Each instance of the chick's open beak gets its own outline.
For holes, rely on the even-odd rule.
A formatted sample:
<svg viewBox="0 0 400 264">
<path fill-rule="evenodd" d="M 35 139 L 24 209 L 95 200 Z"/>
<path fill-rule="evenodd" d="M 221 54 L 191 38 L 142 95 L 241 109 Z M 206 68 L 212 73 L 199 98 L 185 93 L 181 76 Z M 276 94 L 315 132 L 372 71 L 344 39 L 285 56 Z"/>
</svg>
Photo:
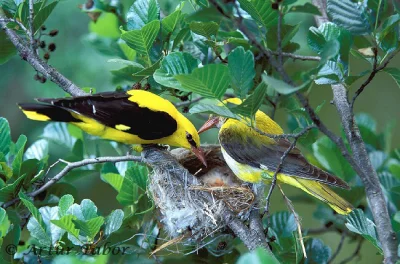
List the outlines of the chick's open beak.
<svg viewBox="0 0 400 264">
<path fill-rule="evenodd" d="M 207 167 L 207 164 L 206 159 L 204 153 L 200 147 L 196 148 L 197 147 L 192 147 L 191 150 L 202 163 Z"/>
<path fill-rule="evenodd" d="M 217 117 L 212 117 L 198 130 L 198 134 L 199 134 L 208 130 L 214 127 L 218 124 L 219 120 L 219 118 Z"/>
</svg>

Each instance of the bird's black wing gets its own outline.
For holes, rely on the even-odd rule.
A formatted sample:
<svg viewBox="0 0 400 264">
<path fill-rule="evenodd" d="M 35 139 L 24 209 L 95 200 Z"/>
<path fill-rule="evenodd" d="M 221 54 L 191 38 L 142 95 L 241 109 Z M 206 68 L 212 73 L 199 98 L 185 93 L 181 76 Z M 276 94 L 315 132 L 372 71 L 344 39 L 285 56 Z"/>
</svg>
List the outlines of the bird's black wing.
<svg viewBox="0 0 400 264">
<path fill-rule="evenodd" d="M 169 136 L 175 132 L 177 128 L 177 122 L 171 115 L 163 111 L 155 111 L 145 107 L 141 106 L 137 103 L 129 100 L 130 95 L 123 92 L 106 92 L 87 96 L 53 99 L 37 99 L 37 101 L 44 102 L 73 111 L 79 114 L 93 119 L 109 127 L 116 128 L 123 124 L 124 132 L 136 135 L 145 140 L 153 140 Z"/>
<path fill-rule="evenodd" d="M 237 162 L 257 168 L 262 168 L 274 172 L 279 164 L 284 153 L 290 146 L 291 143 L 285 139 L 276 140 L 276 144 L 272 145 L 257 139 L 237 134 L 231 130 L 226 129 L 220 132 L 219 139 L 220 143 L 224 150 Z M 316 181 L 326 184 L 346 189 L 349 189 L 349 185 L 341 179 L 310 164 L 304 157 L 296 147 L 287 156 L 280 171 L 283 174 Z"/>
</svg>

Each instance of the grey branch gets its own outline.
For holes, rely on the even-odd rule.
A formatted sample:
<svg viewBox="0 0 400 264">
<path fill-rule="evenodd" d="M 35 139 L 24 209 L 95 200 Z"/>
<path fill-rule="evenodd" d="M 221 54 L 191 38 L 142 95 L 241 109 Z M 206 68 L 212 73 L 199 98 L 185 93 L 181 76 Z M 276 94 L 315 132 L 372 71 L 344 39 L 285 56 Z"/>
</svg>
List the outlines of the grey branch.
<svg viewBox="0 0 400 264">
<path fill-rule="evenodd" d="M 384 255 L 384 262 L 388 264 L 394 264 L 398 258 L 397 253 L 397 240 L 396 235 L 393 231 L 389 214 L 387 208 L 385 198 L 376 172 L 371 163 L 364 143 L 361 136 L 360 131 L 354 120 L 354 115 L 350 104 L 348 100 L 347 91 L 345 87 L 342 84 L 332 85 L 334 103 L 338 112 L 348 141 L 357 167 L 352 166 L 360 177 L 365 187 L 367 199 L 369 203 L 376 226 L 379 239 L 381 243 Z M 318 25 L 328 19 L 326 13 L 326 2 L 322 0 L 313 0 L 314 5 L 318 6 L 323 17 L 321 18 L 315 18 Z"/>
<path fill-rule="evenodd" d="M 89 159 L 85 159 L 80 161 L 75 162 L 71 162 L 61 161 L 68 165 L 55 176 L 38 189 L 34 191 L 26 194 L 31 197 L 34 197 L 46 190 L 56 183 L 60 180 L 72 170 L 76 168 L 82 167 L 91 164 L 110 162 L 115 162 L 132 161 L 141 162 L 141 157 L 137 156 L 119 156 L 115 157 L 101 157 Z M 14 199 L 3 204 L 1 208 L 6 208 L 16 203 L 21 199 L 15 197 Z"/>
<path fill-rule="evenodd" d="M 282 52 L 281 55 L 282 57 L 286 57 L 291 58 L 294 60 L 311 61 L 319 61 L 322 59 L 318 56 L 310 56 L 300 55 L 292 53 Z M 271 51 L 271 54 L 275 56 L 278 56 L 279 54 L 279 52 L 273 51 Z"/>
<path fill-rule="evenodd" d="M 74 96 L 81 96 L 87 94 L 72 82 L 60 73 L 55 69 L 47 64 L 46 62 L 41 59 L 30 49 L 25 45 L 21 39 L 15 32 L 15 31 L 7 27 L 7 22 L 3 21 L 8 19 L 3 12 L 0 8 L 0 26 L 5 32 L 11 42 L 13 43 L 22 59 L 26 60 L 36 70 L 55 83 L 65 91 L 70 94 Z"/>
<path fill-rule="evenodd" d="M 29 14 L 28 18 L 29 30 L 29 36 L 31 48 L 31 51 L 38 55 L 38 53 L 35 42 L 34 36 L 35 32 L 34 23 L 34 5 L 33 0 L 29 0 Z"/>
</svg>

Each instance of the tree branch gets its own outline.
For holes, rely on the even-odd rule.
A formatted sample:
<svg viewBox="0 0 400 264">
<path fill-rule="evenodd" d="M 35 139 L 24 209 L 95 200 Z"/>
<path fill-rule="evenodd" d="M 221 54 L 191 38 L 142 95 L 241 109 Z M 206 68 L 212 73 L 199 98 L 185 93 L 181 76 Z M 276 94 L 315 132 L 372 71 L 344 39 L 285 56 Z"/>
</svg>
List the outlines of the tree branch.
<svg viewBox="0 0 400 264">
<path fill-rule="evenodd" d="M 73 96 L 82 96 L 87 94 L 78 87 L 55 69 L 47 64 L 46 62 L 41 59 L 33 52 L 23 43 L 18 35 L 11 29 L 7 27 L 7 22 L 3 21 L 9 19 L 5 16 L 4 11 L 0 9 L 0 26 L 5 32 L 11 42 L 13 43 L 22 59 L 26 61 L 33 66 L 33 68 L 55 83 L 65 91 Z"/>
<path fill-rule="evenodd" d="M 38 189 L 32 192 L 26 194 L 27 196 L 34 197 L 39 194 L 46 190 L 56 183 L 60 180 L 72 170 L 76 168 L 82 167 L 91 164 L 110 162 L 114 162 L 133 161 L 141 162 L 142 161 L 141 157 L 137 156 L 119 156 L 115 157 L 101 157 L 89 159 L 85 159 L 80 161 L 75 162 L 71 162 L 61 161 L 68 165 L 55 176 Z M 17 197 L 12 200 L 7 202 L 2 205 L 2 208 L 7 208 L 17 203 L 20 199 Z"/>
<path fill-rule="evenodd" d="M 291 58 L 294 60 L 311 61 L 320 61 L 321 58 L 318 56 L 311 56 L 299 55 L 292 53 L 282 52 L 281 55 L 282 57 L 286 57 Z M 273 51 L 271 51 L 271 54 L 275 56 L 278 56 L 279 54 L 279 52 Z"/>
<path fill-rule="evenodd" d="M 35 42 L 34 36 L 35 32 L 34 25 L 34 7 L 33 0 L 29 0 L 29 14 L 28 18 L 29 30 L 29 40 L 30 38 L 31 51 L 38 55 L 38 53 Z"/>
<path fill-rule="evenodd" d="M 381 243 L 385 258 L 384 262 L 390 264 L 395 263 L 398 257 L 397 254 L 397 240 L 396 235 L 393 231 L 385 200 L 377 174 L 370 161 L 365 145 L 363 141 L 358 127 L 355 123 L 351 105 L 348 101 L 347 92 L 346 88 L 341 84 L 332 85 L 332 87 L 334 102 L 338 112 L 348 141 L 353 154 L 354 160 L 358 166 L 355 168 L 357 173 L 360 177 L 365 187 L 367 199 L 369 203 L 376 226 L 379 239 Z M 326 2 L 321 0 L 313 0 L 313 3 L 320 8 L 321 15 L 323 13 L 323 18 L 316 18 L 317 25 L 327 20 L 326 9 Z"/>
</svg>

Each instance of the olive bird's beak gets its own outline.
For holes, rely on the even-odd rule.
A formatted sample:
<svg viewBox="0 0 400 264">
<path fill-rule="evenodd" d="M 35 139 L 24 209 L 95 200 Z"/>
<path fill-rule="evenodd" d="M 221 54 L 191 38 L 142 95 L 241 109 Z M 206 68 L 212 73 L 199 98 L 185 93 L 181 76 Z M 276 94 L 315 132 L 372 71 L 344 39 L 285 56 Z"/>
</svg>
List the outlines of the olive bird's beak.
<svg viewBox="0 0 400 264">
<path fill-rule="evenodd" d="M 205 166 L 206 168 L 207 166 L 207 164 L 205 156 L 203 151 L 200 147 L 196 148 L 197 147 L 191 147 L 191 150 L 196 156 Z"/>
<path fill-rule="evenodd" d="M 198 134 L 199 134 L 210 129 L 214 127 L 216 127 L 216 126 L 219 122 L 219 117 L 212 117 L 198 130 Z"/>
</svg>

